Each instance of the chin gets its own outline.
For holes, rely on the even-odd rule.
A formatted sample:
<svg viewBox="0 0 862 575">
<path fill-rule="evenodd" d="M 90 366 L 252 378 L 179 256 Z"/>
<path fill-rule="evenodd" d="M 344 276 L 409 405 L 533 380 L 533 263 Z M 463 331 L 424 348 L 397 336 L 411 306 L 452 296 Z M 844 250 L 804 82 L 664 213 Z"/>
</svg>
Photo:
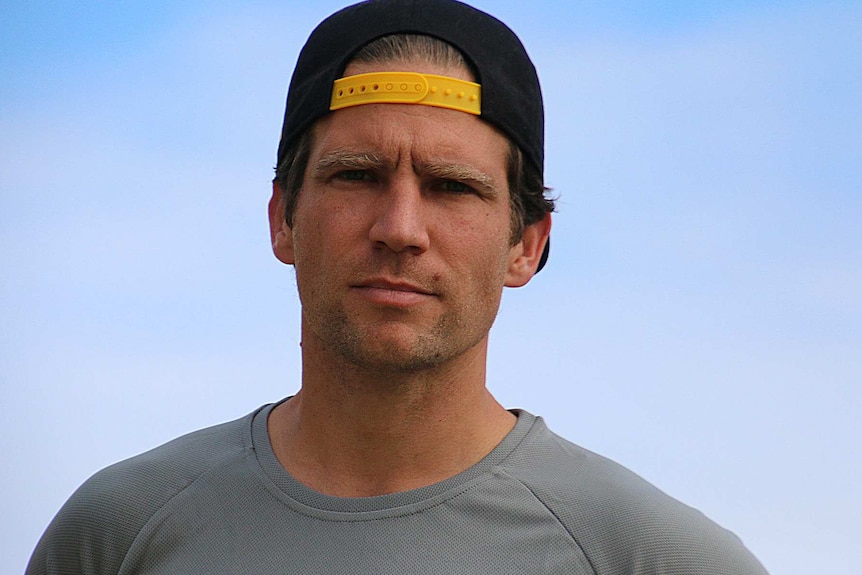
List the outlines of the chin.
<svg viewBox="0 0 862 575">
<path fill-rule="evenodd" d="M 374 337 L 361 342 L 356 342 L 352 345 L 341 347 L 340 352 L 347 360 L 359 367 L 376 371 L 383 371 L 395 373 L 413 373 L 435 369 L 452 357 L 451 350 L 441 349 L 437 342 L 429 341 L 423 338 L 416 338 L 411 342 L 384 337 L 380 338 Z"/>
<path fill-rule="evenodd" d="M 361 369 L 403 374 L 416 373 L 435 369 L 461 356 L 477 346 L 487 334 L 487 329 L 465 330 L 464 323 L 449 315 L 444 315 L 431 324 L 401 320 L 395 321 L 361 321 L 343 312 L 328 314 L 327 320 L 318 324 L 317 334 L 330 350 Z"/>
<path fill-rule="evenodd" d="M 404 326 L 389 326 L 376 330 L 364 330 L 361 336 L 344 338 L 334 347 L 345 359 L 363 369 L 400 374 L 418 373 L 436 369 L 464 353 L 471 345 L 458 345 L 458 338 L 442 330 L 432 330 L 428 333 L 418 333 Z"/>
</svg>

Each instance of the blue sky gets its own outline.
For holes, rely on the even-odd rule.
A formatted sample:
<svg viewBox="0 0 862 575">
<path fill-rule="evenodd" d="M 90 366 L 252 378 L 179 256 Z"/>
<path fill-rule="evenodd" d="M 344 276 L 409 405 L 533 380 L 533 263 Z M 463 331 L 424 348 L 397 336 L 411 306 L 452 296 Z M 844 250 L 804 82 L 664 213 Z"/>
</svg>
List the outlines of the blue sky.
<svg viewBox="0 0 862 575">
<path fill-rule="evenodd" d="M 553 429 L 577 443 L 615 459 L 737 533 L 773 573 L 850 573 L 860 533 L 862 447 L 862 243 L 862 5 L 852 2 L 548 2 L 476 2 L 516 28 L 537 64 L 545 94 L 547 119 L 547 182 L 560 196 L 550 264 L 528 287 L 507 292 L 491 341 L 489 386 L 503 403 L 543 415 Z M 73 489 L 97 469 L 191 430 L 234 418 L 295 391 L 298 379 L 298 304 L 291 271 L 270 256 L 265 210 L 287 85 L 299 48 L 313 25 L 343 3 L 258 2 L 5 2 L 0 8 L 0 450 L 3 494 L 0 505 L 0 574 L 21 572 L 42 530 Z"/>
</svg>

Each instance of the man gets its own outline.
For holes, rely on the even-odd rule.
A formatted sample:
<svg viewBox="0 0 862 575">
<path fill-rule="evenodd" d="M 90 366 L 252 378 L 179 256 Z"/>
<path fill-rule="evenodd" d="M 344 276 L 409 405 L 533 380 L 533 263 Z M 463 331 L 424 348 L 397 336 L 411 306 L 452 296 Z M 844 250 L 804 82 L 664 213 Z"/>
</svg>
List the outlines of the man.
<svg viewBox="0 0 862 575">
<path fill-rule="evenodd" d="M 313 32 L 300 56 L 291 83 L 269 213 L 273 251 L 282 262 L 294 266 L 302 308 L 302 383 L 297 395 L 236 421 L 194 433 L 98 473 L 77 491 L 49 527 L 31 559 L 28 573 L 234 573 L 410 573 L 741 574 L 765 572 L 734 536 L 617 465 L 554 436 L 537 416 L 502 408 L 485 388 L 487 342 L 504 287 L 524 286 L 546 260 L 553 202 L 544 197 L 542 103 L 535 70 L 515 34 L 494 18 L 451 0 L 380 0 L 353 6 L 330 17 Z"/>
</svg>

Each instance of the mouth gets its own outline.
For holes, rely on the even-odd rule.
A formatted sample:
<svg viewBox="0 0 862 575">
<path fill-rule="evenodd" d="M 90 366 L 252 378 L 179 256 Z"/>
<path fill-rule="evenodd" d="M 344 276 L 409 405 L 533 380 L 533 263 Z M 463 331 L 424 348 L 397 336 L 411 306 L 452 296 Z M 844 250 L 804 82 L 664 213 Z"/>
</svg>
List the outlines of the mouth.
<svg viewBox="0 0 862 575">
<path fill-rule="evenodd" d="M 366 299 L 376 304 L 389 307 L 409 307 L 426 301 L 430 298 L 437 296 L 434 292 L 415 283 L 380 278 L 360 282 L 351 286 L 351 289 Z"/>
<path fill-rule="evenodd" d="M 407 282 L 383 279 L 374 279 L 361 282 L 351 287 L 360 288 L 386 290 L 401 292 L 410 292 L 425 295 L 435 295 L 432 291 L 415 284 Z"/>
</svg>

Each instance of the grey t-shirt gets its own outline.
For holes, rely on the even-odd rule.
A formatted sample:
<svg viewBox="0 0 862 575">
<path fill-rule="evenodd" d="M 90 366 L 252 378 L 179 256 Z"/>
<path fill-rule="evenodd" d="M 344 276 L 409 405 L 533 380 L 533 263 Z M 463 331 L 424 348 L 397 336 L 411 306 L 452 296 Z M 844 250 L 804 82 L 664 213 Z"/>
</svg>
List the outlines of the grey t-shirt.
<svg viewBox="0 0 862 575">
<path fill-rule="evenodd" d="M 765 570 L 733 534 L 720 528 L 697 511 L 673 499 L 624 468 L 551 433 L 540 418 L 519 410 L 516 426 L 487 457 L 461 474 L 439 483 L 411 491 L 367 498 L 338 498 L 317 493 L 292 478 L 277 461 L 269 441 L 266 423 L 272 404 L 241 419 L 193 433 L 98 472 L 75 492 L 48 528 L 28 565 L 27 575 L 52 574 L 312 574 L 550 574 L 637 575 L 764 574 Z"/>
</svg>

